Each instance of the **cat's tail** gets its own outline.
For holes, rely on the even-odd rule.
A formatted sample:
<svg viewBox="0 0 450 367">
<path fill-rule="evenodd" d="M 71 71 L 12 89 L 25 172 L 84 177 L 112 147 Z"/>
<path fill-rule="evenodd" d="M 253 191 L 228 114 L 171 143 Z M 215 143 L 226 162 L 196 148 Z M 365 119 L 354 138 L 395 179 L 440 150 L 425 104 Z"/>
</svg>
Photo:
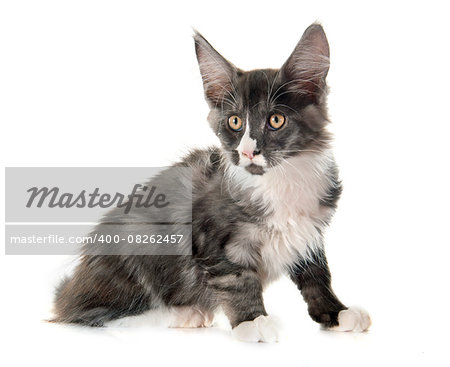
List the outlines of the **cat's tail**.
<svg viewBox="0 0 450 367">
<path fill-rule="evenodd" d="M 71 278 L 66 276 L 56 288 L 55 292 L 54 311 L 54 317 L 45 321 L 52 323 L 71 323 L 80 324 L 88 326 L 99 327 L 104 326 L 105 322 L 115 319 L 116 312 L 114 312 L 106 307 L 83 308 L 81 304 L 76 304 L 76 297 L 72 297 L 69 293 L 71 290 Z"/>
<path fill-rule="evenodd" d="M 140 314 L 150 309 L 150 299 L 145 294 L 140 287 L 135 286 L 128 284 L 111 284 L 111 281 L 98 280 L 97 282 L 92 279 L 85 279 L 76 274 L 75 276 L 65 278 L 56 289 L 55 293 L 54 308 L 54 317 L 46 321 L 54 323 L 70 323 L 96 327 L 101 327 L 110 321 L 127 316 L 132 316 Z"/>
</svg>

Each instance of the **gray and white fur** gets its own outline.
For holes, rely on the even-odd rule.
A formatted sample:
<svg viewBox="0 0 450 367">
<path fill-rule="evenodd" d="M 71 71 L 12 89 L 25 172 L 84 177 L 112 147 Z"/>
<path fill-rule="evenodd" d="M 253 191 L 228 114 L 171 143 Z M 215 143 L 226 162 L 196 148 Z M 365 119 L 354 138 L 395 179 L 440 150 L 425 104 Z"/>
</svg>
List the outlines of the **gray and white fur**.
<svg viewBox="0 0 450 367">
<path fill-rule="evenodd" d="M 330 148 L 331 135 L 326 129 L 328 122 L 326 103 L 327 88 L 326 79 L 329 67 L 329 47 L 323 28 L 316 23 L 307 29 L 291 55 L 280 69 L 240 70 L 224 58 L 198 33 L 194 34 L 195 47 L 204 86 L 206 100 L 210 108 L 208 119 L 210 126 L 221 141 L 221 147 L 193 151 L 175 166 L 192 168 L 192 256 L 83 256 L 73 275 L 61 284 L 56 292 L 54 321 L 99 326 L 121 317 L 140 314 L 148 310 L 162 308 L 172 310 L 177 317 L 174 326 L 207 326 L 211 324 L 215 311 L 221 308 L 228 317 L 236 337 L 248 341 L 277 341 L 277 327 L 266 313 L 262 296 L 264 288 L 283 274 L 288 274 L 301 292 L 308 305 L 308 311 L 312 319 L 329 329 L 364 331 L 370 326 L 370 319 L 365 311 L 344 306 L 332 291 L 330 274 L 324 250 L 323 234 L 332 217 L 342 190 L 337 167 Z M 283 117 L 285 122 L 281 128 L 273 129 L 267 122 L 275 114 Z M 230 129 L 229 118 L 237 115 L 242 123 L 240 130 Z M 116 212 L 111 212 L 104 221 L 122 221 Z M 142 222 L 156 221 L 141 210 Z M 106 231 L 101 222 L 95 230 L 100 233 Z M 124 226 L 123 233 L 133 233 Z M 183 213 L 173 213 L 180 218 Z"/>
</svg>

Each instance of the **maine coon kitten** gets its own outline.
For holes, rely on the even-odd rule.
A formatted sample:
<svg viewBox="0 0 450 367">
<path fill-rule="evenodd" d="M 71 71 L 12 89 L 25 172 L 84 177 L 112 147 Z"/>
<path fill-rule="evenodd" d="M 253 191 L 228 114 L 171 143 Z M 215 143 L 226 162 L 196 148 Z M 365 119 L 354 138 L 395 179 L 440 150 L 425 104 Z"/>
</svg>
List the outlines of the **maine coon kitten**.
<svg viewBox="0 0 450 367">
<path fill-rule="evenodd" d="M 329 68 L 329 46 L 321 25 L 313 24 L 307 29 L 291 55 L 279 70 L 270 69 L 242 71 L 222 57 L 199 33 L 194 34 L 195 48 L 203 81 L 206 99 L 210 107 L 209 124 L 221 142 L 221 147 L 193 151 L 176 166 L 192 168 L 192 256 L 83 256 L 73 276 L 63 282 L 57 290 L 55 305 L 55 321 L 100 326 L 111 320 L 157 308 L 171 309 L 176 317 L 173 326 L 197 327 L 210 325 L 215 311 L 220 307 L 228 317 L 236 337 L 246 341 L 277 341 L 277 331 L 264 307 L 262 293 L 268 283 L 287 273 L 301 292 L 307 304 L 311 318 L 325 327 L 345 331 L 364 331 L 371 325 L 367 312 L 344 306 L 332 291 L 323 241 L 323 231 L 330 221 L 342 190 L 337 168 L 330 149 L 330 135 L 327 131 L 326 95 L 327 91 L 325 79 Z M 121 222 L 120 215 L 113 211 L 104 220 Z M 142 222 L 151 221 L 142 210 Z M 106 230 L 99 225 L 95 231 L 101 233 Z M 124 225 L 124 234 L 133 232 Z"/>
</svg>

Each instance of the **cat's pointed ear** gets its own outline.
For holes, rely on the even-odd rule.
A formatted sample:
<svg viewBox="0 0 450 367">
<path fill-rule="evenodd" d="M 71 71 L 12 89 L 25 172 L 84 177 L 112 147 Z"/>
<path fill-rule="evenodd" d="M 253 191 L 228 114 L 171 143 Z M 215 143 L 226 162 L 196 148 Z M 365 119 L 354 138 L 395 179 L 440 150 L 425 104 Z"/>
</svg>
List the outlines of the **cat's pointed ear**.
<svg viewBox="0 0 450 367">
<path fill-rule="evenodd" d="M 281 69 L 283 81 L 292 92 L 318 99 L 326 88 L 326 78 L 329 68 L 329 45 L 324 31 L 321 25 L 317 24 L 311 24 L 306 30 L 290 56 Z"/>
<path fill-rule="evenodd" d="M 206 99 L 211 106 L 216 106 L 222 102 L 226 95 L 232 93 L 234 87 L 233 84 L 237 74 L 237 68 L 218 53 L 204 37 L 199 32 L 195 31 L 194 37 L 196 53 L 203 82 Z"/>
</svg>

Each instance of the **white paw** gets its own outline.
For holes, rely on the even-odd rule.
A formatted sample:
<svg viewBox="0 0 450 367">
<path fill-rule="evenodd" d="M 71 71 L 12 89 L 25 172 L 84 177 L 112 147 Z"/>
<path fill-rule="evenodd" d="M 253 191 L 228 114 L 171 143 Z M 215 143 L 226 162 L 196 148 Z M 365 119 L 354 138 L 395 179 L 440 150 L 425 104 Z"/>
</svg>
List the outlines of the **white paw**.
<svg viewBox="0 0 450 367">
<path fill-rule="evenodd" d="M 214 316 L 211 312 L 205 312 L 196 308 L 192 307 L 173 307 L 170 311 L 170 316 L 169 327 L 174 328 L 190 328 L 209 327 L 213 324 Z"/>
<path fill-rule="evenodd" d="M 232 330 L 232 335 L 236 338 L 241 341 L 248 342 L 266 342 L 273 343 L 278 341 L 278 328 L 276 320 L 272 317 L 266 316 L 261 315 L 252 321 L 247 321 L 243 322 L 237 326 Z"/>
<path fill-rule="evenodd" d="M 339 311 L 338 319 L 339 325 L 334 327 L 330 328 L 330 330 L 337 331 L 350 331 L 361 332 L 367 330 L 371 325 L 371 320 L 369 314 L 364 310 L 360 308 L 356 307 L 350 307 L 346 310 Z"/>
</svg>

